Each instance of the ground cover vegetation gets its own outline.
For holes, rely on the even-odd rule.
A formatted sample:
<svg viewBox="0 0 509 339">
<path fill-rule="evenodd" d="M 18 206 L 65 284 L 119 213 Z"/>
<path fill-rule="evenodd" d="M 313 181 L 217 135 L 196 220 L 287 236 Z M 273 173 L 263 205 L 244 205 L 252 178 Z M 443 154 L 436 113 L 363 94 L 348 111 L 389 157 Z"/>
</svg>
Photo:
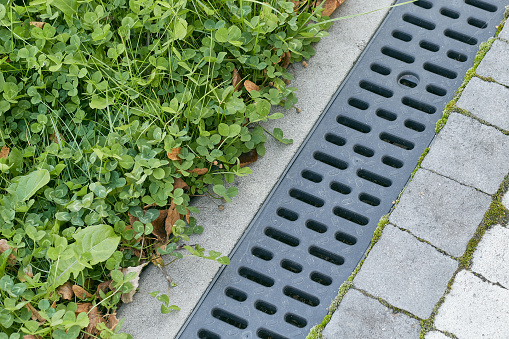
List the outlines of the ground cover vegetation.
<svg viewBox="0 0 509 339">
<path fill-rule="evenodd" d="M 190 235 L 204 231 L 189 214 L 199 212 L 189 203 L 193 196 L 204 195 L 228 201 L 237 194 L 237 189 L 226 184 L 251 172 L 247 165 L 264 155 L 267 136 L 288 144 L 280 129 L 267 130 L 258 123 L 284 116 L 270 111 L 273 105 L 290 108 L 296 103 L 295 88 L 286 87 L 291 76 L 286 69 L 289 63 L 309 58 L 314 52 L 311 44 L 327 34 L 324 30 L 331 24 L 315 1 L 253 0 L 83 0 L 0 0 L 0 338 L 74 338 L 78 337 L 127 338 L 127 334 L 120 333 L 115 311 L 121 301 L 131 302 L 142 267 L 149 262 L 163 266 L 161 255 L 170 255 L 178 259 L 188 254 L 228 264 L 228 258 L 215 251 L 187 245 Z M 161 312 L 166 313 L 179 308 L 170 304 L 170 296 L 156 292 L 152 293 L 161 303 Z M 343 2 L 327 0 L 327 4 Z"/>
</svg>

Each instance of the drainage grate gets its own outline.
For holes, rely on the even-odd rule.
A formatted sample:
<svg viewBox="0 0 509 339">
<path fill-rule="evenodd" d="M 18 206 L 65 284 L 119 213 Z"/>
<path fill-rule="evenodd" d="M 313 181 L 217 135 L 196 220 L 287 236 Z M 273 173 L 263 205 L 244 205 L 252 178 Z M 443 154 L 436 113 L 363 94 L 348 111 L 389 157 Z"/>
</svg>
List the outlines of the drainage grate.
<svg viewBox="0 0 509 339">
<path fill-rule="evenodd" d="M 380 217 L 388 212 L 410 176 L 420 156 L 434 136 L 434 128 L 442 110 L 461 83 L 466 71 L 473 63 L 479 42 L 493 36 L 502 17 L 507 0 L 420 0 L 414 3 L 393 9 L 329 105 L 233 252 L 232 263 L 221 270 L 177 337 L 185 339 L 254 338 L 274 339 L 304 338 L 312 326 L 322 320 L 341 283 L 348 277 L 364 255 Z"/>
</svg>

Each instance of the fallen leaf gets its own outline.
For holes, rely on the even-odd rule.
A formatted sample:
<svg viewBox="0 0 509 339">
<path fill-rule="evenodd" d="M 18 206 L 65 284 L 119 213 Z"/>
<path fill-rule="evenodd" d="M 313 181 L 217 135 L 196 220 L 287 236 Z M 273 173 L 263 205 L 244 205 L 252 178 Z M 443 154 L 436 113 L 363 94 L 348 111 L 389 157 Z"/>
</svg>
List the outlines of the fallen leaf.
<svg viewBox="0 0 509 339">
<path fill-rule="evenodd" d="M 168 237 L 172 234 L 173 226 L 177 221 L 181 219 L 181 215 L 178 212 L 176 208 L 176 204 L 172 202 L 168 211 L 167 217 L 165 221 L 165 229 L 168 236 Z"/>
<path fill-rule="evenodd" d="M 50 134 L 49 139 L 51 141 L 60 145 L 60 142 L 58 141 L 65 141 L 65 140 L 61 134 L 59 132 L 58 137 L 57 139 L 56 134 Z"/>
<path fill-rule="evenodd" d="M 180 154 L 181 147 L 176 147 L 178 148 L 173 148 L 172 147 L 171 152 L 167 152 L 167 155 L 170 160 L 180 160 L 180 158 L 178 156 L 179 152 Z"/>
<path fill-rule="evenodd" d="M 254 90 L 255 91 L 259 91 L 259 86 L 252 82 L 248 80 L 247 79 L 244 83 L 244 86 L 249 93 Z"/>
<path fill-rule="evenodd" d="M 33 335 L 25 335 L 21 338 L 26 339 L 39 339 L 43 338 L 41 336 Z"/>
<path fill-rule="evenodd" d="M 241 168 L 253 163 L 257 161 L 258 157 L 258 154 L 256 150 L 252 150 L 246 153 L 242 153 L 239 157 L 240 166 Z"/>
<path fill-rule="evenodd" d="M 89 312 L 93 306 L 91 303 L 77 303 L 77 310 L 75 311 L 75 315 L 76 315 L 80 314 L 78 313 Z"/>
<path fill-rule="evenodd" d="M 195 173 L 199 175 L 203 175 L 207 173 L 208 171 L 208 169 L 206 168 L 196 168 L 194 169 L 189 172 Z"/>
<path fill-rule="evenodd" d="M 236 70 L 238 69 L 234 68 L 232 76 L 232 86 L 234 87 L 234 91 L 236 91 L 240 90 L 242 85 L 241 82 L 242 79 L 240 73 Z"/>
<path fill-rule="evenodd" d="M 185 217 L 188 224 L 189 224 L 190 220 L 190 211 L 188 208 L 185 216 Z"/>
<path fill-rule="evenodd" d="M 31 315 L 32 320 L 36 320 L 42 323 L 43 323 L 46 321 L 38 312 L 30 303 L 27 303 L 26 305 L 27 309 L 29 309 L 32 313 L 32 317 Z"/>
<path fill-rule="evenodd" d="M 108 281 L 101 282 L 98 286 L 96 292 L 96 297 L 102 300 L 102 299 L 100 296 L 99 291 L 101 291 L 105 294 L 107 293 L 110 288 L 110 283 L 111 285 L 112 280 L 108 280 Z"/>
<path fill-rule="evenodd" d="M 72 289 L 72 285 L 68 282 L 65 283 L 57 288 L 57 293 L 62 296 L 62 298 L 67 300 L 71 300 L 74 295 L 74 293 Z"/>
<path fill-rule="evenodd" d="M 42 29 L 45 25 L 47 23 L 43 22 L 30 22 L 29 24 L 31 25 Z"/>
<path fill-rule="evenodd" d="M 323 5 L 324 10 L 322 11 L 321 15 L 324 16 L 329 16 L 346 0 L 325 0 L 325 2 Z M 321 0 L 317 0 L 315 6 L 318 7 L 323 1 Z"/>
<path fill-rule="evenodd" d="M 97 308 L 98 307 L 93 307 L 88 314 L 89 320 L 89 324 L 86 329 L 85 331 L 84 338 L 86 339 L 93 338 L 97 338 L 96 334 L 99 334 L 99 329 L 98 331 L 96 327 L 100 322 L 104 322 L 103 321 L 102 317 Z"/>
<path fill-rule="evenodd" d="M 5 146 L 3 146 L 0 151 L 0 158 L 4 158 L 4 159 L 8 157 L 10 150 L 11 149 Z"/>
<path fill-rule="evenodd" d="M 127 303 L 129 303 L 133 301 L 133 295 L 135 294 L 139 284 L 139 276 L 143 268 L 143 267 L 147 265 L 147 262 L 142 264 L 135 267 L 130 267 L 122 269 L 122 274 L 123 272 L 124 276 L 128 274 L 128 273 L 135 272 L 137 273 L 135 278 L 129 281 L 133 287 L 133 288 L 130 292 L 121 294 L 121 298 L 122 302 Z"/>
<path fill-rule="evenodd" d="M 107 326 L 110 330 L 114 330 L 118 324 L 119 322 L 119 321 L 116 316 L 116 313 L 112 313 L 114 314 L 109 314 L 106 316 L 107 320 Z"/>
<path fill-rule="evenodd" d="M 181 178 L 176 178 L 175 180 L 174 178 L 173 188 L 175 189 L 180 188 L 185 189 L 189 189 L 189 187 L 185 181 Z"/>
<path fill-rule="evenodd" d="M 153 257 L 150 259 L 153 264 L 157 266 L 163 266 L 164 264 L 164 262 L 160 254 L 156 252 L 155 254 L 154 252 L 154 257 Z M 160 246 L 161 249 L 165 250 L 166 246 L 165 244 L 164 246 Z"/>
<path fill-rule="evenodd" d="M 78 297 L 80 299 L 85 299 L 93 297 L 93 295 L 88 292 L 83 288 L 82 287 L 77 285 L 73 285 L 72 288 L 73 291 L 77 298 Z"/>
<path fill-rule="evenodd" d="M 167 215 L 168 211 L 166 210 L 159 210 L 160 214 L 155 220 L 151 222 L 153 229 L 152 233 L 156 236 L 158 240 L 163 241 L 167 240 L 168 236 L 165 230 L 165 222 Z"/>
<path fill-rule="evenodd" d="M 0 254 L 12 248 L 7 244 L 7 240 L 5 239 L 0 239 Z M 15 264 L 16 260 L 15 256 L 11 253 L 8 258 L 8 263 L 12 265 Z M 14 251 L 16 250 L 15 248 Z"/>
<path fill-rule="evenodd" d="M 283 54 L 280 60 L 282 60 L 282 64 L 280 65 L 284 68 L 286 68 L 288 67 L 290 63 L 291 53 L 288 51 Z"/>
</svg>

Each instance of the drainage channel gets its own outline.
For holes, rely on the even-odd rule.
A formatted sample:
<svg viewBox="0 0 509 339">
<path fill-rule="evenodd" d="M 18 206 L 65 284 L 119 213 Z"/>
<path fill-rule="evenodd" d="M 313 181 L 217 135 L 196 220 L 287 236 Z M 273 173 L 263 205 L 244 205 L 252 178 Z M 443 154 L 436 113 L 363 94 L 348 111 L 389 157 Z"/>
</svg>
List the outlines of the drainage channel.
<svg viewBox="0 0 509 339">
<path fill-rule="evenodd" d="M 220 270 L 177 337 L 206 339 L 237 338 L 287 339 L 304 338 L 312 327 L 323 319 L 340 286 L 350 275 L 366 252 L 380 218 L 389 211 L 408 180 L 419 158 L 434 136 L 434 128 L 444 107 L 461 84 L 467 69 L 472 66 L 479 44 L 496 34 L 496 26 L 502 19 L 507 0 L 419 0 L 414 3 L 392 9 L 276 185 L 232 253 L 231 264 Z"/>
</svg>

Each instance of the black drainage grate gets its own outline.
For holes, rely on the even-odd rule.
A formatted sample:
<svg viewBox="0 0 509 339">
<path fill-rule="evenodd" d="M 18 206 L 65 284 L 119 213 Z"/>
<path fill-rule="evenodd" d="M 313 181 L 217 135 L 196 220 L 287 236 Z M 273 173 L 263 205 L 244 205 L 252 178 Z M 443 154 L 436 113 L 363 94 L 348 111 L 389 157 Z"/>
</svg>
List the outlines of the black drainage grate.
<svg viewBox="0 0 509 339">
<path fill-rule="evenodd" d="M 509 0 L 420 0 L 414 3 L 393 9 L 329 105 L 233 252 L 232 263 L 218 274 L 200 303 L 179 333 L 179 338 L 263 338 L 267 339 L 304 338 L 312 326 L 322 320 L 341 283 L 348 277 L 364 255 L 380 217 L 387 213 L 409 178 L 420 156 L 434 136 L 434 128 L 442 110 L 461 83 L 467 69 L 472 66 L 479 43 L 494 35 Z"/>
</svg>

